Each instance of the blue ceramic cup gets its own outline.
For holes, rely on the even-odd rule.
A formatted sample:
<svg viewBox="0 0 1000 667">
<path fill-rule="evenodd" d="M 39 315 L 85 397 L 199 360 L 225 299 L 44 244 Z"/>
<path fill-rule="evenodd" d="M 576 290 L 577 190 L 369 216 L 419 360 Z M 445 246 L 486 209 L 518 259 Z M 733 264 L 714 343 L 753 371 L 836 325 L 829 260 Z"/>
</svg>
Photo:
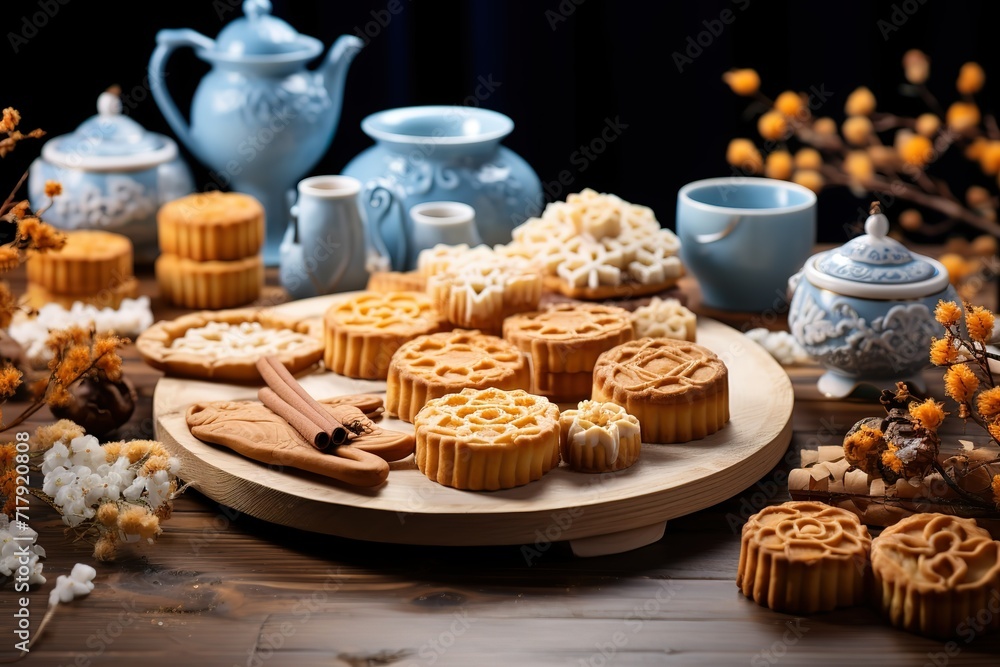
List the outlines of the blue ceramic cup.
<svg viewBox="0 0 1000 667">
<path fill-rule="evenodd" d="M 698 278 L 705 306 L 724 310 L 761 312 L 770 309 L 787 309 L 787 282 L 812 254 L 816 239 L 816 196 L 811 190 L 790 182 L 762 178 L 729 177 L 703 180 L 684 185 L 678 193 L 676 227 L 681 243 L 681 256 L 685 266 Z"/>
</svg>

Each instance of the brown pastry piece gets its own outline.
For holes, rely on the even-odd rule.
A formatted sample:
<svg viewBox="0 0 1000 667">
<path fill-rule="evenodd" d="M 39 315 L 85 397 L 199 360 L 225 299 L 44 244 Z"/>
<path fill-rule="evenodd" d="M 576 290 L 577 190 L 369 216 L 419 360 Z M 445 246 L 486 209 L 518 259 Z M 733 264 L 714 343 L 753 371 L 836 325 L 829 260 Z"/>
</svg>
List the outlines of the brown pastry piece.
<svg viewBox="0 0 1000 667">
<path fill-rule="evenodd" d="M 75 295 L 90 297 L 104 291 L 114 291 L 133 277 L 133 244 L 127 237 L 116 233 L 94 230 L 67 231 L 67 243 L 61 251 L 32 253 L 28 261 L 26 270 L 29 284 L 37 286 L 48 292 L 64 296 Z"/>
<path fill-rule="evenodd" d="M 634 337 L 628 312 L 618 307 L 581 303 L 555 305 L 545 310 L 518 314 L 506 318 L 503 325 L 503 337 L 515 344 L 522 352 L 531 355 L 534 373 L 572 373 L 591 372 L 601 353 Z"/>
<path fill-rule="evenodd" d="M 616 347 L 600 355 L 594 370 L 592 399 L 601 402 L 612 401 L 626 408 L 627 412 L 637 417 L 641 423 L 644 443 L 675 443 L 701 439 L 721 429 L 729 420 L 728 369 L 715 353 L 698 344 L 668 339 L 643 338 Z"/>
<path fill-rule="evenodd" d="M 769 507 L 752 516 L 743 527 L 737 583 L 744 595 L 773 610 L 799 614 L 813 613 L 863 604 L 866 598 L 865 579 L 871 542 L 867 529 L 852 512 L 817 502 L 793 501 Z"/>
<path fill-rule="evenodd" d="M 239 193 L 224 193 L 215 191 L 189 195 L 164 204 L 158 211 L 157 220 L 159 243 L 162 252 L 201 262 L 215 260 L 236 260 L 258 255 L 262 246 L 265 232 L 264 211 L 262 206 L 254 197 Z"/>
<path fill-rule="evenodd" d="M 544 373 L 532 372 L 531 392 L 548 398 L 553 401 L 563 403 L 574 403 L 590 398 L 592 391 L 593 375 L 590 371 L 574 373 Z"/>
<path fill-rule="evenodd" d="M 517 348 L 503 339 L 476 331 L 456 330 L 422 336 L 402 345 L 391 358 L 387 382 L 386 409 L 388 414 L 412 423 L 417 412 L 431 399 L 458 392 L 466 388 L 485 389 L 490 387 L 507 390 L 528 389 L 530 385 L 530 373 L 526 359 Z"/>
<path fill-rule="evenodd" d="M 309 322 L 288 318 L 267 310 L 238 309 L 223 311 L 208 311 L 189 314 L 172 321 L 157 322 L 136 340 L 136 348 L 147 364 L 171 375 L 229 382 L 261 382 L 261 377 L 255 365 L 260 356 L 275 355 L 291 373 L 296 374 L 315 364 L 322 358 L 324 346 L 314 333 Z"/>
<path fill-rule="evenodd" d="M 431 479 L 443 485 L 465 490 L 497 490 L 520 486 L 540 478 L 559 463 L 559 408 L 544 398 L 529 394 L 522 390 L 468 389 L 431 400 L 418 412 L 414 420 L 416 439 L 415 459 L 420 470 Z"/>
<path fill-rule="evenodd" d="M 163 253 L 155 261 L 155 271 L 161 297 L 170 303 L 187 308 L 222 309 L 245 305 L 258 298 L 264 282 L 264 270 L 262 257 L 258 255 L 243 259 L 228 261 L 197 261 L 180 257 L 176 255 Z"/>
<path fill-rule="evenodd" d="M 556 305 L 543 310 L 518 314 L 504 319 L 503 336 L 532 359 L 532 392 L 557 401 L 578 401 L 590 397 L 593 366 L 602 352 L 634 338 L 628 312 L 617 307 L 594 304 L 577 303 Z"/>
<path fill-rule="evenodd" d="M 417 271 L 401 272 L 384 271 L 371 273 L 366 287 L 366 291 L 387 293 L 392 292 L 409 291 L 426 292 L 427 277 Z"/>
<path fill-rule="evenodd" d="M 445 328 L 446 322 L 437 312 L 430 298 L 421 292 L 399 292 L 381 293 L 366 291 L 351 296 L 330 306 L 324 316 L 325 348 L 324 360 L 328 369 L 345 377 L 371 379 L 386 379 L 391 357 L 401 345 L 419 335 L 435 333 Z"/>
<path fill-rule="evenodd" d="M 976 520 L 941 514 L 925 513 L 910 516 L 885 529 L 873 542 L 871 557 L 875 586 L 875 604 L 892 625 L 919 634 L 943 639 L 960 635 L 963 628 L 973 631 L 971 623 L 975 623 L 975 634 L 1000 631 L 1000 613 L 994 612 L 987 617 L 983 612 L 997 609 L 1000 604 L 1000 542 L 993 540 L 988 531 L 979 527 Z"/>
<path fill-rule="evenodd" d="M 658 283 L 645 284 L 633 282 L 628 282 L 618 285 L 578 286 L 572 286 L 563 279 L 557 276 L 544 276 L 544 287 L 546 291 L 559 294 L 567 298 L 588 301 L 599 301 L 623 299 L 634 299 L 654 295 L 674 287 L 680 277 L 671 278 Z"/>
<path fill-rule="evenodd" d="M 305 440 L 287 422 L 259 403 L 250 401 L 229 401 L 193 404 L 186 413 L 187 423 L 193 435 L 201 440 L 226 447 L 248 458 L 273 466 L 287 466 L 332 478 L 356 486 L 377 486 L 386 480 L 389 472 L 388 461 L 400 460 L 414 451 L 414 435 L 381 428 L 369 419 L 361 409 L 350 403 L 357 397 L 340 397 L 320 402 L 336 420 L 357 432 L 358 436 L 348 444 L 335 448 L 332 453 L 322 453 Z M 371 397 L 365 396 L 360 399 L 362 405 L 370 405 Z"/>
</svg>

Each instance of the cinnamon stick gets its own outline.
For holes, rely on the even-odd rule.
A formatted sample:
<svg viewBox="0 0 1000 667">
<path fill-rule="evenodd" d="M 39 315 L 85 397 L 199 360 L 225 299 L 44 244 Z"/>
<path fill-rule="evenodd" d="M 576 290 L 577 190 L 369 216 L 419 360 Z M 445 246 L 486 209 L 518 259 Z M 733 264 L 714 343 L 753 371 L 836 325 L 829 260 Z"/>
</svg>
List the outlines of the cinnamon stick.
<svg viewBox="0 0 1000 667">
<path fill-rule="evenodd" d="M 277 415 L 282 418 L 307 441 L 320 451 L 327 451 L 331 446 L 330 435 L 311 420 L 302 412 L 284 400 L 268 387 L 259 389 L 258 397 L 264 405 Z"/>
<path fill-rule="evenodd" d="M 279 360 L 274 357 L 267 356 L 259 359 L 256 366 L 268 387 L 285 402 L 302 413 L 317 426 L 328 434 L 332 445 L 337 446 L 345 443 L 351 434 L 346 427 L 329 414 L 298 382 Z"/>
</svg>

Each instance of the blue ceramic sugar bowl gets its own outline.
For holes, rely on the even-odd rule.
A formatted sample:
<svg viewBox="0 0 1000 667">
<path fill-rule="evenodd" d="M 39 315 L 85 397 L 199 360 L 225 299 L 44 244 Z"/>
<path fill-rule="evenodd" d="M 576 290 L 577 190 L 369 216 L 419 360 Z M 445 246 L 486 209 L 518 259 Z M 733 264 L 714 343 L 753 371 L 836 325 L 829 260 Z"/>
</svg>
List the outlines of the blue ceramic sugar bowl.
<svg viewBox="0 0 1000 667">
<path fill-rule="evenodd" d="M 48 203 L 44 184 L 49 180 L 60 181 L 63 190 L 45 214 L 45 220 L 62 229 L 100 229 L 124 234 L 133 241 L 136 262 L 151 263 L 158 254 L 156 216 L 160 204 L 194 192 L 193 181 L 189 170 L 179 156 L 176 143 L 166 136 L 149 132 L 132 119 L 122 114 L 121 101 L 115 93 L 105 92 L 98 98 L 98 114 L 85 121 L 73 133 L 53 138 L 44 144 L 40 156 L 30 167 L 28 186 L 32 208 L 37 210 Z"/>
<path fill-rule="evenodd" d="M 864 234 L 836 249 L 813 255 L 791 282 L 794 293 L 789 310 L 789 327 L 793 335 L 809 354 L 828 370 L 818 381 L 819 390 L 828 396 L 845 397 L 862 383 L 890 389 L 896 381 L 911 381 L 919 388 L 924 386 L 919 373 L 929 366 L 929 348 L 932 338 L 943 335 L 942 326 L 935 321 L 933 313 L 939 299 L 959 301 L 945 267 L 936 260 L 911 252 L 899 242 L 886 236 L 890 225 L 885 215 L 878 213 L 867 218 Z"/>
</svg>

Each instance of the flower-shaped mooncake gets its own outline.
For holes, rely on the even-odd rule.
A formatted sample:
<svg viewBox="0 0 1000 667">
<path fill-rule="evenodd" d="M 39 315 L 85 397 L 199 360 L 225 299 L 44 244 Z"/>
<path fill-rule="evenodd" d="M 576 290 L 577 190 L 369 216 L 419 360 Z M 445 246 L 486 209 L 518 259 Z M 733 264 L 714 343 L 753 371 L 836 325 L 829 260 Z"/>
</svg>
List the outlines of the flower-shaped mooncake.
<svg viewBox="0 0 1000 667">
<path fill-rule="evenodd" d="M 912 515 L 886 529 L 873 543 L 871 556 L 875 585 L 875 599 L 878 606 L 893 625 L 912 632 L 944 638 L 960 635 L 964 626 L 970 628 L 969 619 L 976 621 L 975 633 L 1000 630 L 1000 614 L 994 611 L 1000 603 L 1000 542 L 996 541 L 972 519 L 932 513 Z"/>
<path fill-rule="evenodd" d="M 794 501 L 769 507 L 750 517 L 743 529 L 737 584 L 745 595 L 774 610 L 792 613 L 812 613 L 861 604 L 865 598 L 865 575 L 871 543 L 867 529 L 852 512 L 816 502 Z"/>
</svg>

